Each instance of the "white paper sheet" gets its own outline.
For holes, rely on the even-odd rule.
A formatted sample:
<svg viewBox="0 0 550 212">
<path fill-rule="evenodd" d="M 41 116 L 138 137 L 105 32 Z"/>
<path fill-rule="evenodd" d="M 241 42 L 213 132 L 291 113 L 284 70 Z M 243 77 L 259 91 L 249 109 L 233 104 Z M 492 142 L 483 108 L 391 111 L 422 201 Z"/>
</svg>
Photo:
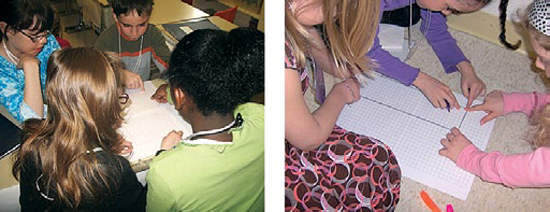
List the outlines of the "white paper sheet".
<svg viewBox="0 0 550 212">
<path fill-rule="evenodd" d="M 133 152 L 129 159 L 132 162 L 154 155 L 159 149 L 162 140 L 171 130 L 182 130 L 184 135 L 191 135 L 191 126 L 185 122 L 171 104 L 167 103 L 158 103 L 150 98 L 155 92 L 157 88 L 149 81 L 144 82 L 145 91 L 144 92 L 139 89 L 127 89 L 126 91 L 130 97 L 130 104 L 125 110 L 125 120 L 119 131 L 127 141 L 131 141 L 134 147 Z"/>
<path fill-rule="evenodd" d="M 192 29 L 188 26 L 183 26 L 179 28 L 187 34 L 191 34 L 189 33 L 193 32 L 193 29 Z"/>
<path fill-rule="evenodd" d="M 379 41 L 382 48 L 388 51 L 399 51 L 403 50 L 405 29 L 404 27 L 400 27 L 395 25 L 385 24 L 380 24 L 379 27 Z"/>
<path fill-rule="evenodd" d="M 376 75 L 374 80 L 369 80 L 367 85 L 361 89 L 361 100 L 345 107 L 339 117 L 337 124 L 345 129 L 378 139 L 390 146 L 396 156 L 402 170 L 403 176 L 407 177 L 460 199 L 466 200 L 475 176 L 459 168 L 450 160 L 438 154 L 438 150 L 442 148 L 440 140 L 445 137 L 452 127 L 456 127 L 481 150 L 485 149 L 494 125 L 494 120 L 482 126 L 479 123 L 485 112 L 467 112 L 463 109 L 459 110 L 454 109 L 449 112 L 445 109 L 435 109 L 423 94 L 415 86 L 408 87 L 384 76 Z M 455 96 L 462 108 L 466 105 L 467 99 L 461 94 L 455 92 Z M 482 103 L 477 100 L 474 104 Z"/>
</svg>

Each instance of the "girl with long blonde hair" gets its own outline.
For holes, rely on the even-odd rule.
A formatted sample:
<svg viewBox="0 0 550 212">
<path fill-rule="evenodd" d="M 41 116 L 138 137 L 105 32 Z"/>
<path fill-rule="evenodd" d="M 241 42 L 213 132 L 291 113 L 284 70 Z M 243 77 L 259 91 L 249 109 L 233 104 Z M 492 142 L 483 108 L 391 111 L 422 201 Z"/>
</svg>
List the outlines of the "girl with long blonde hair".
<svg viewBox="0 0 550 212">
<path fill-rule="evenodd" d="M 91 48 L 73 48 L 54 52 L 48 62 L 47 78 L 45 91 L 48 107 L 47 115 L 44 120 L 30 119 L 23 124 L 24 138 L 14 164 L 13 172 L 15 177 L 19 177 L 21 192 L 20 201 L 23 211 L 94 210 L 114 210 L 131 208 L 143 212 L 145 205 L 145 189 L 138 181 L 127 160 L 117 154 L 121 153 L 126 145 L 124 141 L 116 131 L 121 122 L 119 61 L 114 55 L 100 52 Z"/>
<path fill-rule="evenodd" d="M 489 113 L 481 121 L 481 125 L 497 117 L 514 112 L 523 112 L 530 117 L 536 127 L 533 143 L 535 150 L 529 153 L 510 155 L 504 155 L 497 151 L 489 153 L 483 152 L 473 145 L 458 129 L 454 128 L 441 142 L 444 148 L 440 150 L 440 154 L 450 159 L 461 168 L 478 176 L 485 181 L 502 184 L 512 187 L 550 187 L 550 169 L 546 168 L 550 165 L 550 94 L 534 92 L 530 93 L 504 93 L 500 91 L 492 91 L 485 99 L 483 104 L 473 106 L 470 111 L 485 111 Z M 546 77 L 550 77 L 550 28 L 547 22 L 550 17 L 550 2 L 546 0 L 535 0 L 528 8 L 524 18 L 524 24 L 530 38 L 531 43 L 537 55 L 535 63 L 536 67 L 544 70 Z M 503 0 L 500 5 L 506 5 L 508 0 Z M 505 38 L 501 38 L 505 44 Z M 505 13 L 505 9 L 500 11 Z"/>
<path fill-rule="evenodd" d="M 360 82 L 376 65 L 365 55 L 372 45 L 375 34 L 380 7 L 378 1 L 350 0 L 286 0 L 285 15 L 285 137 L 285 182 L 286 210 L 394 210 L 399 198 L 401 172 L 396 159 L 389 147 L 375 139 L 349 132 L 335 125 L 338 116 L 344 105 L 360 100 L 359 92 Z M 319 85 L 317 91 L 317 100 L 323 104 L 315 111 L 310 113 L 303 96 L 309 85 L 308 78 L 313 77 L 317 83 L 322 79 L 323 71 L 343 79 L 340 83 L 335 84 L 326 97 Z M 313 76 L 308 76 L 308 69 L 313 65 Z M 322 25 L 320 30 L 316 25 Z"/>
</svg>

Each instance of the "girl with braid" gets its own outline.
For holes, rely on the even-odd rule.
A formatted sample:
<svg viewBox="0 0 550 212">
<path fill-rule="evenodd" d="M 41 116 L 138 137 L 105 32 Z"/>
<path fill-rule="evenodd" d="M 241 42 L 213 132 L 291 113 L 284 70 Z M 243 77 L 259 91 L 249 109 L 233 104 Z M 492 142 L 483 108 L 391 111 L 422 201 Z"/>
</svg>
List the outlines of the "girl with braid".
<svg viewBox="0 0 550 212">
<path fill-rule="evenodd" d="M 536 129 L 532 143 L 535 149 L 533 152 L 513 155 L 504 155 L 497 151 L 489 153 L 482 152 L 469 141 L 458 129 L 454 128 L 441 142 L 444 147 L 439 151 L 440 155 L 447 157 L 457 164 L 457 166 L 478 176 L 484 181 L 503 184 L 510 187 L 550 187 L 550 170 L 546 167 L 550 166 L 550 103 L 550 94 L 534 92 L 530 93 L 504 93 L 500 91 L 492 91 L 485 99 L 483 104 L 478 105 L 466 110 L 473 111 L 485 111 L 489 113 L 481 121 L 481 125 L 499 116 L 515 112 L 522 112 L 531 117 Z M 535 63 L 536 67 L 544 70 L 545 76 L 550 77 L 550 22 L 550 0 L 535 0 L 528 8 L 524 16 L 524 26 L 528 32 L 531 43 L 537 55 Z M 500 5 L 506 5 L 508 0 L 503 0 Z M 506 42 L 503 36 L 502 41 Z"/>
</svg>

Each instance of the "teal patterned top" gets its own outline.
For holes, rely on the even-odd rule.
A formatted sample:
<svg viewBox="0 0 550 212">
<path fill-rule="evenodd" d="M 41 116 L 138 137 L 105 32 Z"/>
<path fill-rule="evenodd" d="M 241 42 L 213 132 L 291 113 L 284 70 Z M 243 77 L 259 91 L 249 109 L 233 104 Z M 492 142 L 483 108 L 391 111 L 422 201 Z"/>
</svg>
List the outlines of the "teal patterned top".
<svg viewBox="0 0 550 212">
<path fill-rule="evenodd" d="M 20 124 L 29 118 L 42 118 L 24 102 L 25 75 L 22 69 L 16 69 L 15 65 L 5 58 L 0 56 L 0 103 Z M 47 61 L 51 54 L 56 50 L 61 48 L 53 35 L 48 35 L 47 41 L 42 50 L 36 57 L 40 62 L 40 79 L 43 94 L 45 90 Z M 46 112 L 46 106 L 44 106 L 44 115 Z"/>
</svg>

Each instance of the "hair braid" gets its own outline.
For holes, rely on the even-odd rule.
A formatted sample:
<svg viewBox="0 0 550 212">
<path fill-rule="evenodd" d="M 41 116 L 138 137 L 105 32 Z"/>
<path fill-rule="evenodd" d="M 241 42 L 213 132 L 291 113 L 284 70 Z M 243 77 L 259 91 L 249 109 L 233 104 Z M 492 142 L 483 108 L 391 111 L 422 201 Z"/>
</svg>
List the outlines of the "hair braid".
<svg viewBox="0 0 550 212">
<path fill-rule="evenodd" d="M 521 44 L 521 40 L 518 40 L 517 44 L 512 44 L 507 41 L 506 42 L 506 38 L 505 31 L 506 31 L 505 27 L 507 15 L 506 11 L 507 9 L 508 4 L 508 0 L 501 0 L 500 5 L 499 3 L 500 16 L 499 14 L 501 32 L 499 36 L 499 40 L 505 47 L 509 49 L 514 50 L 518 49 Z"/>
</svg>

